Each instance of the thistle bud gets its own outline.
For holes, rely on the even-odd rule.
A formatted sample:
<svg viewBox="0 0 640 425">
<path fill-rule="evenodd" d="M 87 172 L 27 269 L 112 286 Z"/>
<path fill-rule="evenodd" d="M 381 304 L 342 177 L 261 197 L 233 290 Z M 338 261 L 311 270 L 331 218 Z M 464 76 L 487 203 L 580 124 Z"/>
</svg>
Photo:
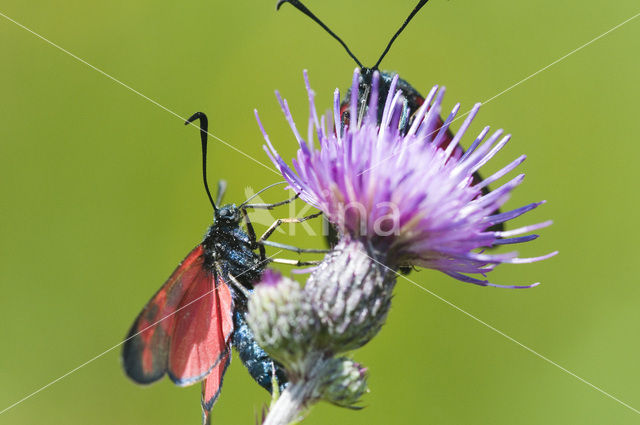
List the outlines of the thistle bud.
<svg viewBox="0 0 640 425">
<path fill-rule="evenodd" d="M 320 397 L 324 400 L 342 407 L 356 408 L 355 404 L 359 401 L 364 393 L 368 391 L 366 369 L 359 364 L 347 358 L 333 358 L 328 361 L 322 374 L 322 381 L 318 388 Z"/>
<path fill-rule="evenodd" d="M 366 250 L 364 243 L 353 240 L 343 240 L 326 257 L 309 279 L 305 287 L 306 296 L 313 307 L 321 326 L 322 336 L 321 345 L 336 353 L 348 351 L 364 345 L 380 330 L 386 319 L 390 306 L 393 288 L 396 281 L 396 273 L 375 260 L 377 255 Z"/>
<path fill-rule="evenodd" d="M 276 360 L 287 366 L 287 370 L 295 373 L 297 365 L 301 365 L 305 357 L 311 349 L 313 340 L 316 334 L 317 322 L 310 305 L 306 300 L 302 289 L 296 281 L 282 276 L 275 272 L 268 270 L 264 273 L 261 283 L 257 285 L 253 293 L 249 299 L 246 320 L 253 332 L 256 340 L 265 351 Z"/>
</svg>

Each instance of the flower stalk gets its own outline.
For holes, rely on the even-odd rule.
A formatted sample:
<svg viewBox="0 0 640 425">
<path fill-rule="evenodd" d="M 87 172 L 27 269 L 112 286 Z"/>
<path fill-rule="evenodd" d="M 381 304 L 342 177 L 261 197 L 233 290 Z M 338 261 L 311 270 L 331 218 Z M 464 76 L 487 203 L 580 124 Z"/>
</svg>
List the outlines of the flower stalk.
<svg viewBox="0 0 640 425">
<path fill-rule="evenodd" d="M 302 418 L 303 414 L 308 407 L 318 399 L 318 392 L 322 382 L 322 377 L 321 372 L 325 366 L 326 361 L 315 354 L 309 356 L 306 363 L 307 367 L 303 374 L 299 376 L 294 380 L 290 382 L 277 400 L 272 404 L 263 425 L 287 425 L 296 422 Z"/>
</svg>

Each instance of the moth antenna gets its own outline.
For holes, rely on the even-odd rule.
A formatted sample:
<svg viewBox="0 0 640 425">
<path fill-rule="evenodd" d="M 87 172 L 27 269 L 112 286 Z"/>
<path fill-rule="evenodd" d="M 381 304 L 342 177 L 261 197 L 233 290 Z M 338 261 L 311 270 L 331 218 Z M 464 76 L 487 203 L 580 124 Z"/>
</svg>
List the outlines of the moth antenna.
<svg viewBox="0 0 640 425">
<path fill-rule="evenodd" d="M 371 69 L 374 70 L 378 69 L 378 67 L 383 59 L 386 55 L 397 38 L 403 31 L 412 19 L 429 0 L 420 0 L 413 10 L 396 33 L 392 37 L 385 49 L 376 63 Z"/>
<path fill-rule="evenodd" d="M 286 181 L 280 181 L 267 186 L 251 196 L 241 204 L 238 208 L 240 209 L 244 207 L 250 201 L 265 191 L 275 186 L 280 185 L 286 183 Z"/>
<path fill-rule="evenodd" d="M 202 148 L 202 162 L 203 180 L 205 189 L 211 204 L 215 212 L 219 211 L 218 210 L 212 196 L 208 185 L 206 168 L 207 148 L 208 122 L 207 115 L 202 112 L 197 112 L 185 121 L 185 125 L 189 125 L 196 120 L 200 120 L 200 132 Z"/>
<path fill-rule="evenodd" d="M 305 6 L 298 0 L 279 0 L 276 6 L 276 10 L 279 10 L 281 6 L 285 3 L 289 3 L 318 24 L 330 35 L 338 41 L 344 48 L 348 54 L 356 63 L 358 67 L 363 68 L 363 66 L 357 58 L 351 51 L 343 40 L 339 37 L 331 30 L 318 18 Z"/>
</svg>

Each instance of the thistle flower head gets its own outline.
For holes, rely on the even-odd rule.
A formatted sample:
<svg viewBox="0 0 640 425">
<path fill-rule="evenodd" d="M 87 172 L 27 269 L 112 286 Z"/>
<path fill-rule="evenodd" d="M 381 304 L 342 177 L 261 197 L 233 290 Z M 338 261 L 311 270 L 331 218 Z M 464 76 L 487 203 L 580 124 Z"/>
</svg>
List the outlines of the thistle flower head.
<svg viewBox="0 0 640 425">
<path fill-rule="evenodd" d="M 507 200 L 512 190 L 522 182 L 524 175 L 519 175 L 489 193 L 483 193 L 484 188 L 514 169 L 525 159 L 523 155 L 484 180 L 478 180 L 476 172 L 508 142 L 511 137 L 498 130 L 489 135 L 489 126 L 483 129 L 464 154 L 458 144 L 477 114 L 480 104 L 475 105 L 449 144 L 445 143 L 450 125 L 459 110 L 458 104 L 443 124 L 440 117 L 444 88 L 433 87 L 422 105 L 413 116 L 409 128 L 399 125 L 406 118 L 407 110 L 401 91 L 397 89 L 398 76 L 394 76 L 379 122 L 378 117 L 378 90 L 380 75 L 374 72 L 368 108 L 364 109 L 358 107 L 359 70 L 355 69 L 350 104 L 350 123 L 341 131 L 339 90 L 335 92 L 332 126 L 318 118 L 314 102 L 314 94 L 305 75 L 310 107 L 308 133 L 305 140 L 298 131 L 287 103 L 278 96 L 281 106 L 299 145 L 296 157 L 290 167 L 278 153 L 258 120 L 266 141 L 265 150 L 289 184 L 303 200 L 321 210 L 332 224 L 336 225 L 344 238 L 362 240 L 384 255 L 384 263 L 391 267 L 415 265 L 439 270 L 457 279 L 475 284 L 497 286 L 484 279 L 484 275 L 499 263 L 526 263 L 548 258 L 556 252 L 538 258 L 518 258 L 516 251 L 501 254 L 477 252 L 487 247 L 525 242 L 535 239 L 537 235 L 517 236 L 547 226 L 552 222 L 545 222 L 508 231 L 494 231 L 491 226 L 503 223 L 539 206 L 542 202 L 534 203 L 503 213 L 496 212 Z"/>
</svg>

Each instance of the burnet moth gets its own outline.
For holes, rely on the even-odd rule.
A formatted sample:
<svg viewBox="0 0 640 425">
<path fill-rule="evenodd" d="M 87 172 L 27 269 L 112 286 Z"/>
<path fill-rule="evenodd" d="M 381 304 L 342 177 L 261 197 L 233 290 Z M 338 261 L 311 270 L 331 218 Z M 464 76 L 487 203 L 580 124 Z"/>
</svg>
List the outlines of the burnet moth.
<svg viewBox="0 0 640 425">
<path fill-rule="evenodd" d="M 360 122 L 364 116 L 369 104 L 373 74 L 377 71 L 380 72 L 378 106 L 378 122 L 380 122 L 384 108 L 384 102 L 388 95 L 395 72 L 381 71 L 377 69 L 397 38 L 403 31 L 414 17 L 429 0 L 420 0 L 406 19 L 390 40 L 379 58 L 372 67 L 364 67 L 342 39 L 337 35 L 315 15 L 299 0 L 279 0 L 276 6 L 278 10 L 285 3 L 290 4 L 318 24 L 331 36 L 339 42 L 361 70 L 360 74 L 358 98 L 358 115 L 355 119 Z M 408 82 L 400 78 L 395 89 L 401 92 L 400 101 L 404 103 L 402 117 L 399 123 L 399 127 L 404 133 L 411 127 L 416 112 L 426 99 Z M 351 93 L 351 87 L 342 99 L 340 113 L 342 129 L 350 124 L 351 120 L 349 109 L 349 104 Z M 438 146 L 445 150 L 455 137 L 448 127 Z M 337 234 L 333 227 L 329 226 L 328 242 L 332 247 L 337 242 Z M 451 156 L 458 159 L 465 153 L 461 145 L 456 145 Z M 498 223 L 487 230 L 498 231 L 504 230 L 503 223 Z M 439 123 L 434 127 L 434 132 L 438 132 L 445 122 L 439 116 Z M 483 181 L 477 171 L 474 175 L 474 184 Z M 483 196 L 489 192 L 488 186 L 483 186 L 482 191 Z M 409 270 L 400 269 L 405 273 Z"/>
<path fill-rule="evenodd" d="M 330 29 L 299 0 L 279 0 L 276 7 L 278 9 L 285 3 L 290 4 L 321 26 L 326 32 L 339 42 L 361 70 L 360 75 L 358 99 L 359 108 L 358 113 L 360 120 L 364 115 L 369 103 L 373 73 L 376 71 L 380 72 L 379 91 L 378 119 L 380 120 L 384 107 L 384 102 L 387 97 L 395 72 L 380 71 L 378 67 L 397 38 L 428 0 L 420 0 L 413 10 L 396 33 L 392 37 L 376 63 L 371 67 L 365 67 L 347 46 L 345 42 Z M 397 88 L 402 94 L 401 100 L 404 104 L 403 118 L 399 124 L 401 129 L 408 130 L 415 113 L 423 103 L 425 99 L 413 86 L 403 79 L 399 79 Z M 343 126 L 348 125 L 351 119 L 349 113 L 350 87 L 341 104 L 341 120 Z M 446 147 L 453 137 L 450 131 L 442 146 Z"/>
<path fill-rule="evenodd" d="M 296 222 L 315 217 L 319 214 L 297 219 L 277 220 L 261 238 L 257 239 L 247 213 L 248 208 L 271 208 L 291 202 L 294 198 L 275 204 L 248 204 L 249 199 L 239 206 L 230 203 L 219 208 L 225 185 L 220 183 L 216 203 L 211 195 L 208 185 L 206 168 L 208 121 L 204 113 L 198 112 L 188 119 L 185 125 L 199 119 L 202 148 L 202 166 L 204 186 L 214 213 L 214 220 L 202 240 L 186 257 L 142 310 L 131 327 L 122 351 L 122 361 L 125 372 L 136 383 L 149 384 L 161 379 L 166 373 L 176 385 L 185 386 L 202 381 L 201 401 L 203 413 L 203 424 L 208 422 L 210 410 L 218 398 L 225 373 L 231 359 L 231 346 L 235 347 L 253 379 L 270 392 L 275 381 L 282 390 L 287 382 L 283 369 L 260 348 L 245 321 L 247 297 L 269 262 L 279 262 L 296 265 L 311 264 L 292 260 L 266 258 L 265 245 L 301 252 L 325 252 L 321 250 L 305 250 L 265 240 L 281 222 Z M 246 232 L 240 225 L 245 222 Z"/>
</svg>

